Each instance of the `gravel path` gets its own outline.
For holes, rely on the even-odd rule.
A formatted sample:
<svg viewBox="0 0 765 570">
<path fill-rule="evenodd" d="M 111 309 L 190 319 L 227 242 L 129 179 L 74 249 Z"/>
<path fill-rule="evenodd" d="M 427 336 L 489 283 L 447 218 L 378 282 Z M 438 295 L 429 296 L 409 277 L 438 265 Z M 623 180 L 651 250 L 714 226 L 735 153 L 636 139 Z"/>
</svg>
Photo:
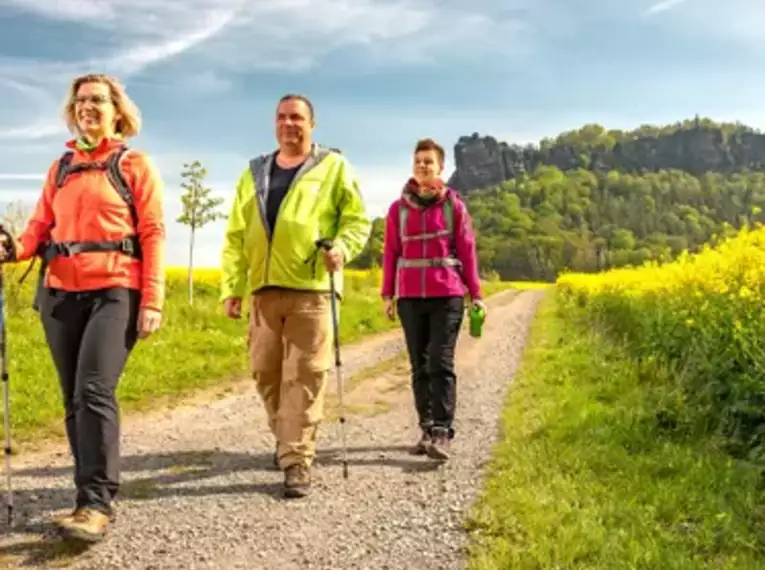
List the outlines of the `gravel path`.
<svg viewBox="0 0 765 570">
<path fill-rule="evenodd" d="M 499 294 L 490 299 L 491 313 L 482 339 L 473 339 L 463 332 L 458 347 L 458 408 L 453 460 L 441 468 L 428 459 L 407 454 L 417 434 L 406 362 L 402 358 L 400 332 L 394 331 L 343 351 L 345 378 L 391 358 L 386 371 L 374 366 L 375 374 L 358 375 L 346 398 L 350 478 L 343 480 L 338 422 L 326 423 L 320 433 L 320 448 L 311 496 L 301 500 L 281 499 L 281 474 L 271 468 L 273 443 L 254 387 L 215 401 L 126 420 L 123 437 L 123 489 L 118 506 L 118 519 L 107 540 L 83 552 L 76 552 L 52 536 L 49 519 L 53 511 L 71 507 L 70 461 L 63 450 L 15 461 L 14 481 L 17 515 L 16 529 L 0 538 L 0 568 L 154 569 L 415 569 L 461 569 L 465 537 L 461 523 L 466 508 L 472 503 L 497 432 L 497 422 L 507 385 L 517 365 L 541 291 Z M 333 372 L 330 393 L 336 392 Z"/>
</svg>

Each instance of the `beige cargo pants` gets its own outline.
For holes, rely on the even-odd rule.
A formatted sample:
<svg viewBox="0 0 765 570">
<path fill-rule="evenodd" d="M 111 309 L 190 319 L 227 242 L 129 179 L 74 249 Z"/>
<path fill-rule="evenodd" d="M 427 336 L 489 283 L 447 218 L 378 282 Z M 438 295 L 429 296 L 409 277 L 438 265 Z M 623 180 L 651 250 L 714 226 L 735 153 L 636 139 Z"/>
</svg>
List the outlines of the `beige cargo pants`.
<svg viewBox="0 0 765 570">
<path fill-rule="evenodd" d="M 280 468 L 285 469 L 294 464 L 312 465 L 316 452 L 316 437 L 318 426 L 324 415 L 324 397 L 329 369 L 332 363 L 333 338 L 330 297 L 328 293 L 310 292 L 285 289 L 268 289 L 253 294 L 248 331 L 251 371 L 267 412 L 269 426 L 277 441 L 277 452 Z"/>
</svg>

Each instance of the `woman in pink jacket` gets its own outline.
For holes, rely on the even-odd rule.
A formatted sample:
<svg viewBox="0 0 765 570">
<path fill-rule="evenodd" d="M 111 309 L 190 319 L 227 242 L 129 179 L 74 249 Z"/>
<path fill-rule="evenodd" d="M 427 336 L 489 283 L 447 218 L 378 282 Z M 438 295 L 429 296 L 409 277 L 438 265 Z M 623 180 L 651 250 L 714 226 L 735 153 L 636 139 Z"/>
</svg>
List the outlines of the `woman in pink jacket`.
<svg viewBox="0 0 765 570">
<path fill-rule="evenodd" d="M 382 296 L 387 317 L 394 320 L 397 310 L 403 328 L 412 371 L 412 386 L 422 434 L 413 451 L 440 460 L 449 459 L 449 444 L 454 436 L 453 424 L 456 400 L 456 378 L 454 366 L 454 352 L 465 310 L 465 295 L 469 294 L 472 303 L 483 306 L 473 232 L 467 209 L 457 193 L 445 185 L 441 177 L 445 156 L 444 149 L 431 139 L 424 139 L 417 142 L 414 153 L 413 176 L 407 182 L 400 197 L 390 207 L 387 216 L 384 243 Z"/>
</svg>

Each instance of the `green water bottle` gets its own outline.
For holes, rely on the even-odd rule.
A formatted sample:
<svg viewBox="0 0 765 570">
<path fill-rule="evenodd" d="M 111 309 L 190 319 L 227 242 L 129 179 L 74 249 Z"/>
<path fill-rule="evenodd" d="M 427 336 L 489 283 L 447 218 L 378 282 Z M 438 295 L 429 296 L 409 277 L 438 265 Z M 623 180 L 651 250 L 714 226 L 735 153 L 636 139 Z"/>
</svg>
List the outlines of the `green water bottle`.
<svg viewBox="0 0 765 570">
<path fill-rule="evenodd" d="M 478 338 L 482 336 L 482 330 L 485 319 L 485 310 L 480 305 L 474 304 L 471 308 L 469 314 L 469 329 L 471 337 Z"/>
</svg>

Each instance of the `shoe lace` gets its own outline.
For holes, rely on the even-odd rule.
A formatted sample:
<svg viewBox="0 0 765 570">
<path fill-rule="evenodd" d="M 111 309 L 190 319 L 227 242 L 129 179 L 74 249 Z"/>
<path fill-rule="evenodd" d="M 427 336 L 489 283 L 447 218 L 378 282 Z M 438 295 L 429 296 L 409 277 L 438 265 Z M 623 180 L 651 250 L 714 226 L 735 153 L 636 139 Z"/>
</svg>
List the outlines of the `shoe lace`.
<svg viewBox="0 0 765 570">
<path fill-rule="evenodd" d="M 94 509 L 88 508 L 82 508 L 77 511 L 74 515 L 73 520 L 79 523 L 87 523 L 93 518 L 101 514 L 100 512 Z"/>
<path fill-rule="evenodd" d="M 89 509 L 80 509 L 74 514 L 73 521 L 80 523 L 84 523 L 89 521 L 93 514 L 93 512 Z"/>
</svg>

